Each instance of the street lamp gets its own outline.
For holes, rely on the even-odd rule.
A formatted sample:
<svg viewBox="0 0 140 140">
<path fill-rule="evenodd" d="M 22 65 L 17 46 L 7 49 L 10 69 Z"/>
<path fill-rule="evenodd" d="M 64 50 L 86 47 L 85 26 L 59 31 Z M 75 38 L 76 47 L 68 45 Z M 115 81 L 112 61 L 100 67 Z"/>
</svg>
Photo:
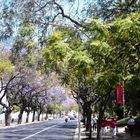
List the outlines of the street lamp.
<svg viewBox="0 0 140 140">
<path fill-rule="evenodd" d="M 81 134 L 81 130 L 80 119 L 80 96 L 78 91 L 78 140 L 82 139 L 80 138 Z"/>
</svg>

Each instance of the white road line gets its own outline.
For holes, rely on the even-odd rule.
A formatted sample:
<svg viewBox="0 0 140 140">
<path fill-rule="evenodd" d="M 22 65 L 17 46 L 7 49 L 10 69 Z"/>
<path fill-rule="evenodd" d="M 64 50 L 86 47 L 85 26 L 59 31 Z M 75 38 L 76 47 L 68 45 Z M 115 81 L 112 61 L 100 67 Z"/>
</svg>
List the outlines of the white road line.
<svg viewBox="0 0 140 140">
<path fill-rule="evenodd" d="M 53 127 L 57 126 L 58 124 L 57 125 L 54 125 L 50 127 L 48 127 L 40 131 L 26 137 L 24 138 L 19 140 L 25 140 L 31 137 L 32 137 L 44 131 L 48 130 L 49 129 L 53 128 Z M 60 124 L 60 123 L 59 123 Z"/>
</svg>

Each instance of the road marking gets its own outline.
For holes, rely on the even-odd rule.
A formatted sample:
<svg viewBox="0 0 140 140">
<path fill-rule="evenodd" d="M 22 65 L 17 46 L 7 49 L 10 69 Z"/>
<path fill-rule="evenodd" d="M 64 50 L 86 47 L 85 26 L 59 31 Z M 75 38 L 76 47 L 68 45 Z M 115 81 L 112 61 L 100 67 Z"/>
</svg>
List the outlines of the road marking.
<svg viewBox="0 0 140 140">
<path fill-rule="evenodd" d="M 42 132 L 52 128 L 58 126 L 58 124 L 56 125 L 54 125 L 50 127 L 48 127 L 40 131 L 26 137 L 22 139 L 19 140 L 25 140 L 38 134 Z M 59 124 L 60 124 L 60 123 L 59 122 Z"/>
</svg>

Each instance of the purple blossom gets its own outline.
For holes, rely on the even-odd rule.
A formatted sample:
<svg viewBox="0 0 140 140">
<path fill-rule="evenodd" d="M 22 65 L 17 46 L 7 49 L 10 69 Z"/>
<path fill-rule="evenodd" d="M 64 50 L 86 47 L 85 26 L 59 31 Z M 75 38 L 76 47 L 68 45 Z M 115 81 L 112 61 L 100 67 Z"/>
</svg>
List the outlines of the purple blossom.
<svg viewBox="0 0 140 140">
<path fill-rule="evenodd" d="M 67 97 L 67 99 L 62 101 L 62 105 L 65 106 L 72 106 L 75 102 L 75 100 L 71 98 Z"/>
</svg>

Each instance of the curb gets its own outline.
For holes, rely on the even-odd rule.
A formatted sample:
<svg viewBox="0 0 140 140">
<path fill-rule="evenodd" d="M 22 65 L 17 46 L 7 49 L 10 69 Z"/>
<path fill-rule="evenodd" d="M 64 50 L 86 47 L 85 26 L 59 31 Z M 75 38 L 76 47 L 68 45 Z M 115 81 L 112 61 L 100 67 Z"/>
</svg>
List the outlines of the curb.
<svg viewBox="0 0 140 140">
<path fill-rule="evenodd" d="M 80 128 L 81 126 L 80 130 L 81 134 L 80 136 L 80 140 L 83 138 L 86 138 L 87 137 L 85 133 L 85 129 L 86 130 L 84 127 L 82 123 L 81 122 Z M 77 128 L 75 130 L 75 134 L 73 138 L 73 140 L 78 140 L 79 134 L 79 128 L 77 123 Z"/>
<path fill-rule="evenodd" d="M 0 126 L 0 130 L 3 129 L 5 129 L 17 127 L 26 125 L 33 124 L 33 123 L 36 124 L 42 122 L 47 121 L 49 120 L 45 120 L 43 121 L 37 121 L 25 123 L 21 123 L 21 124 L 14 123 L 9 126 L 1 126 L 3 125 Z"/>
</svg>

